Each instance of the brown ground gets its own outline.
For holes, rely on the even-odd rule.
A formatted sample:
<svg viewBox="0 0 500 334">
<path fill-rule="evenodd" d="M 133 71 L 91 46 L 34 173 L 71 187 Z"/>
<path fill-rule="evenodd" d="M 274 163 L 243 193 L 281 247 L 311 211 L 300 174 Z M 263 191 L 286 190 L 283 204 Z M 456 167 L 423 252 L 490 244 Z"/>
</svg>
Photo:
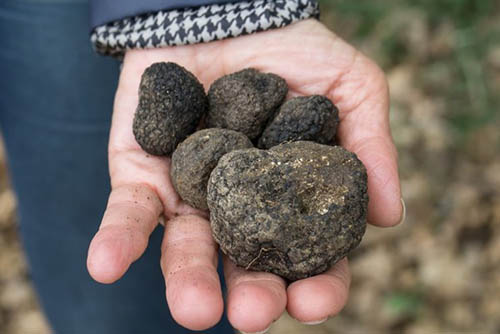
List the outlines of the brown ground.
<svg viewBox="0 0 500 334">
<path fill-rule="evenodd" d="M 448 332 L 500 333 L 500 118 L 498 114 L 500 82 L 500 12 L 494 1 L 434 1 L 417 0 L 358 1 L 322 1 L 326 9 L 322 18 L 343 37 L 351 41 L 381 64 L 387 73 L 392 93 L 392 109 L 391 120 L 394 138 L 400 153 L 400 168 L 404 196 L 408 210 L 406 223 L 396 228 L 384 230 L 370 227 L 361 246 L 350 259 L 353 277 L 350 301 L 342 314 L 322 325 L 311 327 L 302 326 L 285 316 L 272 326 L 271 334 L 322 333 L 423 333 Z M 7 187 L 5 166 L 2 159 L 0 171 L 0 333 L 13 334 L 48 333 L 47 325 L 39 311 L 29 280 L 27 268 L 16 235 L 13 194 Z M 328 8 L 337 5 L 335 16 Z"/>
</svg>

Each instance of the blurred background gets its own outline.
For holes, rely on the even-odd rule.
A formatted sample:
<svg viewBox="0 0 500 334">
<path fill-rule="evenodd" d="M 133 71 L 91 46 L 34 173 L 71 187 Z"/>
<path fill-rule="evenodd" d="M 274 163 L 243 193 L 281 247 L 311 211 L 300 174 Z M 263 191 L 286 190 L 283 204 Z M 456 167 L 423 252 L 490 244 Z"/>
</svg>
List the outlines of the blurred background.
<svg viewBox="0 0 500 334">
<path fill-rule="evenodd" d="M 361 245 L 350 258 L 353 280 L 349 304 L 340 315 L 319 326 L 303 326 L 286 316 L 276 322 L 270 330 L 270 334 L 371 333 L 426 333 L 449 332 L 500 333 L 500 113 L 500 2 L 493 0 L 322 0 L 322 21 L 340 36 L 353 44 L 377 62 L 386 72 L 391 90 L 391 120 L 394 139 L 398 148 L 403 192 L 407 207 L 407 219 L 403 225 L 390 229 L 369 228 Z M 0 334 L 44 334 L 50 331 L 38 306 L 16 231 L 15 198 L 9 187 L 4 154 L 0 151 Z"/>
</svg>

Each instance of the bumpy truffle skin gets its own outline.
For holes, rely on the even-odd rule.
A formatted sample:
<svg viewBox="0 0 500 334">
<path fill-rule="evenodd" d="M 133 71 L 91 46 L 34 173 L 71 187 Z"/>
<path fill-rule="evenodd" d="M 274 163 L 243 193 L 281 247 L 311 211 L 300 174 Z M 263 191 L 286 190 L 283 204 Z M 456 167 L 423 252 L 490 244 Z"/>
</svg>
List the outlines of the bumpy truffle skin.
<svg viewBox="0 0 500 334">
<path fill-rule="evenodd" d="M 259 141 L 259 148 L 270 148 L 285 142 L 294 141 L 313 141 L 322 144 L 329 144 L 333 143 L 336 133 L 339 121 L 338 110 L 334 104 L 325 96 L 316 95 L 307 97 L 296 97 L 284 103 L 275 117 L 268 125 L 264 131 Z"/>
<path fill-rule="evenodd" d="M 226 128 L 241 132 L 252 140 L 259 137 L 268 121 L 273 115 L 284 100 L 288 92 L 288 87 L 285 80 L 274 74 L 267 73 L 262 73 L 254 69 L 245 69 L 245 70 L 225 76 L 215 81 L 210 88 L 208 93 L 209 107 L 207 122 L 208 127 Z"/>
<path fill-rule="evenodd" d="M 194 132 L 201 118 L 208 108 L 208 101 L 203 87 L 196 77 L 184 68 L 175 63 L 154 63 L 143 72 L 139 90 L 139 104 L 136 110 L 133 125 L 133 132 L 136 140 L 145 152 L 155 155 L 168 155 L 172 153 L 178 144 L 190 134 Z"/>
<path fill-rule="evenodd" d="M 359 244 L 365 231 L 368 199 L 366 169 L 354 154 L 338 146 L 333 147 L 312 142 L 299 141 L 276 146 L 269 150 L 250 149 L 234 151 L 223 156 L 209 178 L 207 203 L 209 207 L 213 235 L 225 254 L 239 266 L 249 269 L 275 273 L 291 281 L 322 273 L 346 255 Z"/>
<path fill-rule="evenodd" d="M 172 156 L 171 177 L 174 187 L 183 200 L 192 206 L 196 208 L 204 210 L 209 209 L 206 202 L 207 192 L 207 185 L 210 174 L 217 164 L 218 160 L 225 154 L 238 149 L 252 148 L 253 146 L 250 140 L 243 134 L 232 130 L 224 129 L 212 128 L 196 132 L 190 136 L 176 148 Z"/>
</svg>

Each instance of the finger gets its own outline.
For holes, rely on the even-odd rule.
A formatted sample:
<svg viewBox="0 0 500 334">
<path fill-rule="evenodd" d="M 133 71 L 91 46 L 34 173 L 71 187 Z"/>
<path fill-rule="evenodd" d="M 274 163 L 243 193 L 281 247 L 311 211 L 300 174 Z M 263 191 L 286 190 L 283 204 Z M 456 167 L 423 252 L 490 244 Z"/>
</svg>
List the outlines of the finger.
<svg viewBox="0 0 500 334">
<path fill-rule="evenodd" d="M 261 272 L 248 271 L 238 267 L 224 255 L 224 269 L 228 293 L 227 300 L 227 312 L 228 318 L 233 327 L 241 331 L 248 333 L 255 333 L 264 331 L 276 320 L 281 316 L 285 309 L 287 300 L 286 293 L 286 285 L 283 279 L 273 274 Z"/>
<path fill-rule="evenodd" d="M 191 215 L 179 217 L 167 222 L 162 247 L 162 257 L 161 264 L 166 286 L 166 297 L 173 318 L 181 325 L 192 330 L 203 330 L 213 326 L 218 323 L 222 315 L 224 306 L 220 282 L 217 272 L 217 246 L 212 237 L 209 222 L 198 216 Z"/>
<path fill-rule="evenodd" d="M 98 232 L 94 237 L 89 248 L 87 260 L 88 271 L 95 280 L 102 283 L 111 283 L 119 279 L 127 270 L 132 263 L 140 257 L 146 248 L 149 237 L 157 224 L 159 215 L 162 211 L 162 205 L 155 192 L 145 185 L 139 184 L 131 184 L 115 187 L 111 193 L 103 219 Z"/>
<path fill-rule="evenodd" d="M 340 312 L 347 302 L 350 283 L 350 274 L 348 268 L 347 260 L 343 259 L 323 274 L 297 281 L 289 285 L 287 290 L 288 300 L 287 309 L 289 314 L 294 318 L 303 323 L 313 324 L 323 322 L 329 317 L 333 316 Z"/>
<path fill-rule="evenodd" d="M 391 136 L 389 124 L 389 102 L 388 87 L 384 75 L 379 68 L 363 56 L 359 55 L 355 64 L 352 65 L 353 70 L 342 79 L 331 99 L 340 101 L 339 109 L 344 110 L 340 124 L 338 134 L 340 144 L 357 155 L 366 167 L 368 175 L 368 192 L 369 196 L 368 221 L 374 225 L 383 226 L 392 226 L 398 224 L 401 220 L 403 212 L 397 162 L 397 152 Z M 336 95 L 347 94 L 351 91 L 351 98 L 348 102 Z"/>
<path fill-rule="evenodd" d="M 403 211 L 401 200 L 401 194 L 396 156 L 394 152 L 393 144 L 383 137 L 368 137 L 359 140 L 351 145 L 347 145 L 346 148 L 356 153 L 358 157 L 366 167 L 368 176 L 368 193 L 369 197 L 368 212 L 368 221 L 373 224 L 378 226 L 385 227 L 394 226 L 401 222 Z"/>
</svg>

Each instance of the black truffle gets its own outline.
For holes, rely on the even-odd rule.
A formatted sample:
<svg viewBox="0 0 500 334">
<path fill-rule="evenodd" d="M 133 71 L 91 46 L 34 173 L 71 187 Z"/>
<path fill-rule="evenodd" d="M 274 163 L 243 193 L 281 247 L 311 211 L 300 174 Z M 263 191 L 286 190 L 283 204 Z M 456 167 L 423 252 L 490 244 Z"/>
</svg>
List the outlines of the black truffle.
<svg viewBox="0 0 500 334">
<path fill-rule="evenodd" d="M 207 185 L 210 174 L 217 164 L 218 160 L 225 154 L 238 149 L 244 149 L 253 147 L 251 141 L 243 134 L 232 130 L 213 128 L 199 131 L 188 137 L 185 141 L 178 145 L 172 156 L 171 177 L 174 186 L 178 193 L 185 202 L 196 208 L 204 210 L 208 209 L 206 201 L 207 193 Z"/>
<path fill-rule="evenodd" d="M 210 210 L 211 225 L 214 237 L 225 254 L 238 265 L 247 269 L 272 272 L 293 281 L 323 272 L 346 255 L 359 244 L 365 231 L 368 199 L 366 169 L 354 154 L 338 146 L 327 146 L 311 142 L 299 141 L 276 146 L 269 150 L 250 149 L 234 151 L 223 156 L 209 178 L 207 203 Z"/>
<path fill-rule="evenodd" d="M 146 69 L 143 74 L 139 90 L 139 104 L 136 111 L 133 124 L 133 132 L 136 140 L 145 152 L 155 155 L 168 155 L 172 153 L 178 144 L 190 134 L 194 132 L 201 118 L 208 108 L 208 101 L 203 87 L 196 77 L 184 68 L 174 63 L 155 63 Z"/>
<path fill-rule="evenodd" d="M 285 80 L 276 75 L 262 73 L 254 69 L 245 69 L 245 70 L 225 76 L 215 81 L 210 88 L 208 93 L 209 107 L 207 122 L 208 127 L 228 128 L 243 133 L 252 140 L 258 138 L 264 129 L 266 124 L 284 100 L 288 92 L 288 88 Z"/>
<path fill-rule="evenodd" d="M 269 124 L 264 131 L 259 141 L 259 148 L 270 148 L 279 144 L 290 141 L 313 141 L 322 144 L 332 144 L 335 137 L 339 121 L 338 110 L 332 102 L 327 97 L 316 95 L 307 97 L 296 97 L 284 103 L 275 117 Z"/>
</svg>

